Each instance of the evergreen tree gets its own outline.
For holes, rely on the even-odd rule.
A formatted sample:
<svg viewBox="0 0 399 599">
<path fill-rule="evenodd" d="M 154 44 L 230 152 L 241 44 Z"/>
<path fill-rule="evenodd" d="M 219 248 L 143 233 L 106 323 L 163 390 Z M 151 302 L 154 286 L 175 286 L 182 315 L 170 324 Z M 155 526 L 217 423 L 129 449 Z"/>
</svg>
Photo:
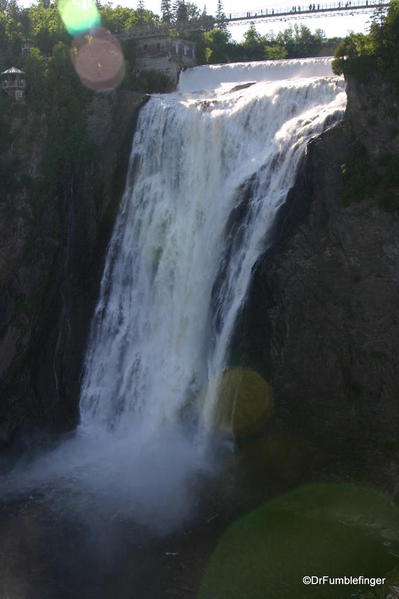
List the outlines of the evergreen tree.
<svg viewBox="0 0 399 599">
<path fill-rule="evenodd" d="M 165 23 L 171 23 L 172 19 L 172 11 L 171 4 L 170 0 L 163 0 L 161 1 L 161 5 L 162 21 Z"/>
<path fill-rule="evenodd" d="M 137 7 L 138 19 L 141 24 L 144 20 L 144 16 L 145 10 L 144 0 L 138 0 Z"/>
<path fill-rule="evenodd" d="M 223 31 L 227 31 L 226 17 L 223 8 L 222 0 L 217 0 L 217 4 L 216 19 L 217 28 Z"/>
<path fill-rule="evenodd" d="M 201 28 L 205 31 L 209 31 L 214 28 L 214 26 L 215 20 L 213 16 L 207 14 L 207 11 L 205 3 L 203 9 L 203 10 L 199 18 L 199 22 L 201 26 Z"/>
<path fill-rule="evenodd" d="M 188 23 L 188 13 L 186 5 L 184 0 L 177 0 L 174 7 L 174 18 L 176 25 L 180 25 L 181 26 Z"/>
</svg>

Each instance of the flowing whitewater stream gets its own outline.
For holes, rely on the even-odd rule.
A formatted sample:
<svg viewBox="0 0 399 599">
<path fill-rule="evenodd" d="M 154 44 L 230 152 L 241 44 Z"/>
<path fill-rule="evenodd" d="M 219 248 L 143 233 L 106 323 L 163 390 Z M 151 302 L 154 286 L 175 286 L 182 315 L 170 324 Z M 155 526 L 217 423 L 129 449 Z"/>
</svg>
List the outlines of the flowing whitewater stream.
<svg viewBox="0 0 399 599">
<path fill-rule="evenodd" d="M 152 96 L 140 111 L 130 159 L 125 190 L 108 251 L 98 304 L 93 318 L 81 394 L 81 422 L 76 433 L 53 450 L 42 453 L 33 463 L 18 464 L 1 483 L 3 495 L 12 502 L 23 496 L 50 514 L 52 524 L 59 518 L 90 527 L 95 521 L 131 522 L 157 532 L 169 532 L 180 526 L 196 503 L 198 476 L 208 479 L 215 471 L 213 434 L 218 401 L 220 375 L 230 367 L 230 342 L 238 316 L 246 297 L 254 264 L 267 248 L 275 216 L 293 184 L 299 163 L 309 140 L 342 117 L 346 102 L 343 80 L 332 75 L 330 59 L 312 59 L 199 67 L 183 73 L 176 93 Z"/>
</svg>

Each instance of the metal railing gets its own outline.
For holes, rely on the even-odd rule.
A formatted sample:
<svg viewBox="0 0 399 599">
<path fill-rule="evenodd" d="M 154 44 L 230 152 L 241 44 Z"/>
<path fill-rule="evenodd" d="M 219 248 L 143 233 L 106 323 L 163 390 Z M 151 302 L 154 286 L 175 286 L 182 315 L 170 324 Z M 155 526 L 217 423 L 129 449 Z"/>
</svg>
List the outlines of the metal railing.
<svg viewBox="0 0 399 599">
<path fill-rule="evenodd" d="M 348 1 L 341 1 L 326 3 L 313 3 L 297 5 L 292 5 L 291 7 L 277 8 L 261 8 L 243 13 L 229 13 L 226 17 L 227 24 L 244 21 L 249 21 L 257 19 L 274 19 L 283 17 L 298 18 L 305 16 L 313 16 L 318 15 L 329 16 L 333 16 L 338 13 L 343 15 L 347 13 L 372 11 L 377 8 L 386 8 L 390 5 L 388 1 L 379 2 L 372 0 L 352 0 Z"/>
</svg>

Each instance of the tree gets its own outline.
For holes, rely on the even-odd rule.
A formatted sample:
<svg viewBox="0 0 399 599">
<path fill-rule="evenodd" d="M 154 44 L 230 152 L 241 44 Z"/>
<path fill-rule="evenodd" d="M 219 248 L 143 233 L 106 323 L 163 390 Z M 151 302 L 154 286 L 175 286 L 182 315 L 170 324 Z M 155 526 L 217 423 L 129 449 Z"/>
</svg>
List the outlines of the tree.
<svg viewBox="0 0 399 599">
<path fill-rule="evenodd" d="M 380 8 L 376 12 L 368 35 L 356 34 L 351 34 L 341 43 L 336 52 L 333 64 L 334 73 L 352 75 L 364 81 L 377 72 L 393 84 L 399 93 L 399 0 L 392 0 L 385 15 Z"/>
<path fill-rule="evenodd" d="M 200 11 L 197 5 L 191 2 L 186 2 L 185 4 L 187 15 L 188 22 L 195 22 L 199 21 L 200 17 L 201 16 Z"/>
<path fill-rule="evenodd" d="M 276 43 L 272 43 L 272 44 L 265 46 L 265 58 L 268 60 L 278 60 L 286 58 L 287 54 L 287 50 L 282 46 Z"/>
<path fill-rule="evenodd" d="M 205 4 L 202 12 L 199 18 L 199 25 L 200 23 L 202 29 L 206 31 L 208 31 L 214 28 L 215 24 L 215 20 L 213 16 L 207 14 L 206 6 Z"/>
<path fill-rule="evenodd" d="M 219 63 L 225 63 L 229 61 L 229 33 L 219 29 L 214 29 L 203 34 L 206 47 L 205 54 L 207 62 L 212 64 Z"/>
<path fill-rule="evenodd" d="M 187 24 L 188 20 L 188 14 L 187 7 L 184 0 L 177 0 L 177 1 L 174 7 L 174 20 L 177 26 L 181 26 Z"/>
<path fill-rule="evenodd" d="M 223 31 L 227 31 L 226 17 L 223 8 L 222 0 L 217 0 L 217 4 L 216 19 L 217 28 Z"/>
<path fill-rule="evenodd" d="M 320 29 L 316 30 L 314 35 L 307 26 L 295 24 L 294 27 L 290 27 L 279 33 L 276 38 L 277 43 L 285 48 L 289 58 L 299 58 L 319 55 L 321 51 L 322 47 L 325 42 L 325 33 Z"/>
<path fill-rule="evenodd" d="M 137 11 L 126 7 L 118 6 L 114 7 L 111 5 L 106 5 L 99 8 L 102 24 L 105 28 L 116 33 L 130 30 L 133 26 L 137 24 L 139 20 Z"/>
<path fill-rule="evenodd" d="M 70 39 L 66 31 L 57 8 L 52 5 L 46 10 L 41 3 L 31 7 L 29 13 L 31 34 L 32 40 L 42 53 L 48 56 L 51 55 L 53 47 L 56 43 L 61 41 L 67 44 Z"/>
<path fill-rule="evenodd" d="M 144 0 L 138 0 L 137 7 L 138 22 L 139 21 L 141 24 L 144 20 L 145 10 Z"/>
<path fill-rule="evenodd" d="M 246 55 L 248 59 L 253 60 L 261 60 L 265 58 L 265 44 L 266 40 L 258 33 L 253 22 L 250 27 L 244 35 L 244 40 L 242 44 Z"/>
<path fill-rule="evenodd" d="M 170 0 L 162 0 L 161 3 L 162 22 L 170 24 L 172 20 L 172 9 Z"/>
</svg>

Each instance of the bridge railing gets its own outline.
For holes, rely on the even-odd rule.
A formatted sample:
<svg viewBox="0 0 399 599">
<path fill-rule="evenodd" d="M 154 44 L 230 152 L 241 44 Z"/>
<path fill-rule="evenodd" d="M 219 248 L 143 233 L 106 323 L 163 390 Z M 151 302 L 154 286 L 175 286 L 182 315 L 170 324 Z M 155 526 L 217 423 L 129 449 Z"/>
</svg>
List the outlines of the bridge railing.
<svg viewBox="0 0 399 599">
<path fill-rule="evenodd" d="M 377 2 L 374 0 L 345 0 L 327 3 L 324 3 L 294 4 L 290 7 L 284 7 L 275 9 L 270 7 L 257 9 L 243 13 L 230 13 L 226 15 L 227 22 L 239 21 L 280 16 L 292 16 L 313 13 L 325 13 L 364 10 L 370 10 L 381 7 L 384 8 L 388 7 L 389 1 Z"/>
</svg>

